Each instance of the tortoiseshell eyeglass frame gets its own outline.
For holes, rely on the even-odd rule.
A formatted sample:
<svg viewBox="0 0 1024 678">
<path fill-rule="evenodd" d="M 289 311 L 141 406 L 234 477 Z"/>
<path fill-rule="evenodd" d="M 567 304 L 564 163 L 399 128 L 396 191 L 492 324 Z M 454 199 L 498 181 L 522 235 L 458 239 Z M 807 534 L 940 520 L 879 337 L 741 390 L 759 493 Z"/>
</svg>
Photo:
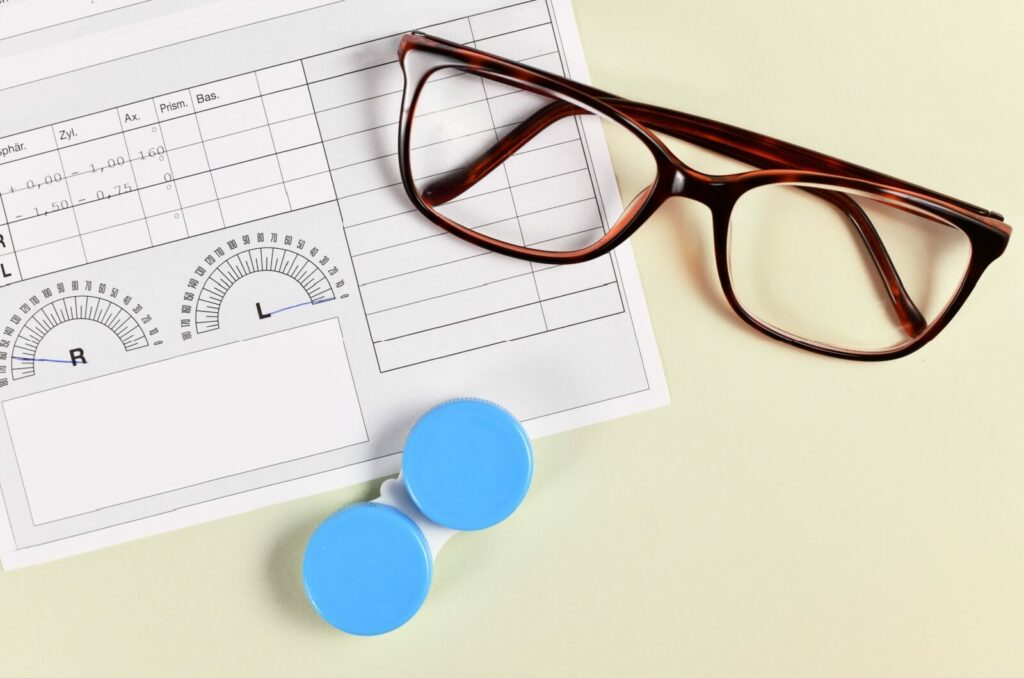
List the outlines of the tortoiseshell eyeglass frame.
<svg viewBox="0 0 1024 678">
<path fill-rule="evenodd" d="M 988 265 L 1004 252 L 1012 230 L 999 214 L 919 186 L 793 144 L 700 117 L 619 97 L 580 83 L 453 42 L 419 33 L 408 33 L 401 40 L 398 57 L 406 78 L 399 127 L 399 164 L 404 187 L 411 201 L 429 220 L 458 237 L 492 251 L 538 263 L 579 263 L 604 255 L 628 238 L 670 197 L 687 197 L 706 205 L 712 213 L 716 267 L 722 289 L 732 309 L 750 326 L 773 338 L 810 351 L 834 357 L 866 361 L 890 360 L 910 354 L 934 338 L 956 314 Z M 730 218 L 735 202 L 750 189 L 771 184 L 799 184 L 842 189 L 964 231 L 972 248 L 965 277 L 951 301 L 929 325 L 909 296 L 881 239 L 866 212 L 847 194 L 810 187 L 806 189 L 839 209 L 857 231 L 880 278 L 908 342 L 885 351 L 852 351 L 800 338 L 759 320 L 742 306 L 734 292 L 729 269 L 728 244 Z M 553 122 L 579 114 L 598 114 L 630 130 L 650 151 L 656 163 L 656 179 L 631 202 L 622 215 L 597 242 L 577 251 L 557 252 L 534 249 L 500 241 L 453 222 L 434 209 L 466 191 Z M 410 134 L 418 98 L 430 74 L 445 68 L 456 69 L 544 95 L 554 100 L 511 130 L 474 163 L 417 190 L 410 166 Z M 656 136 L 663 133 L 762 169 L 729 175 L 708 175 L 685 165 Z"/>
</svg>

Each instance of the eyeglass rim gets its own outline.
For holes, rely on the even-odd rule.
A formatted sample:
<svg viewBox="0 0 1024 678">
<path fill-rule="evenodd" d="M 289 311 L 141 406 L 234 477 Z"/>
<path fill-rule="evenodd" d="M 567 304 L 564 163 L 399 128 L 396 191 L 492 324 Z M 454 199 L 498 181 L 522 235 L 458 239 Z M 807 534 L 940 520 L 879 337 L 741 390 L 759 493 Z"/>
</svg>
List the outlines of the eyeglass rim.
<svg viewBox="0 0 1024 678">
<path fill-rule="evenodd" d="M 846 162 L 751 132 L 710 121 L 705 122 L 795 149 L 832 164 L 831 171 L 768 168 L 727 175 L 706 175 L 683 164 L 647 126 L 635 118 L 636 111 L 658 115 L 685 114 L 624 99 L 583 84 L 456 43 L 418 32 L 404 35 L 398 53 L 405 80 L 399 126 L 398 158 L 404 189 L 418 210 L 434 223 L 458 237 L 495 252 L 538 263 L 581 263 L 607 254 L 631 236 L 667 200 L 680 194 L 676 185 L 680 176 L 714 185 L 716 193 L 705 201 L 713 213 L 715 252 L 719 281 L 730 305 L 740 318 L 763 334 L 806 350 L 834 357 L 865 361 L 891 360 L 913 353 L 931 340 L 952 320 L 989 264 L 1002 254 L 1012 231 L 999 214 Z M 423 85 L 432 73 L 446 67 L 479 73 L 574 104 L 621 124 L 646 145 L 656 162 L 656 176 L 641 204 L 610 227 L 603 237 L 586 248 L 565 252 L 551 252 L 496 240 L 452 221 L 435 211 L 422 198 L 412 182 L 410 134 L 412 121 Z M 744 308 L 734 292 L 728 262 L 729 217 L 736 202 L 743 194 L 761 185 L 810 183 L 865 192 L 913 206 L 963 231 L 971 241 L 971 258 L 961 286 L 944 310 L 919 334 L 903 345 L 878 351 L 846 349 L 803 339 L 764 322 Z M 879 181 L 840 173 L 845 167 L 856 173 L 873 174 L 890 181 Z"/>
</svg>

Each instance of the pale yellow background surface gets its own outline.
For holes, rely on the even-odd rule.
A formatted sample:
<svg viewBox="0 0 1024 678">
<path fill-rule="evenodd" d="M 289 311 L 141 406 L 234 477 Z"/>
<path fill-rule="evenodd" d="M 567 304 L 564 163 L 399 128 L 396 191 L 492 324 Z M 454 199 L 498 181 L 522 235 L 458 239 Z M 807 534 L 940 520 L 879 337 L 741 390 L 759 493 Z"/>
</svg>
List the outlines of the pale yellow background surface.
<svg viewBox="0 0 1024 678">
<path fill-rule="evenodd" d="M 760 337 L 731 317 L 713 276 L 709 225 L 699 209 L 671 204 L 633 240 L 673 398 L 672 407 L 539 441 L 535 485 L 520 511 L 493 531 L 458 537 L 442 551 L 431 596 L 415 620 L 390 636 L 366 639 L 343 636 L 321 623 L 306 604 L 298 579 L 304 540 L 322 518 L 344 503 L 375 496 L 377 482 L 0 576 L 0 676 L 814 676 L 1022 676 L 1024 667 L 1024 228 L 984 279 L 955 322 L 929 347 L 897 363 L 870 365 L 819 358 Z M 582 37 L 595 83 L 614 92 L 738 124 L 852 160 L 1001 211 L 1024 227 L 1024 4 L 1010 0 L 947 2 L 576 1 Z"/>
</svg>

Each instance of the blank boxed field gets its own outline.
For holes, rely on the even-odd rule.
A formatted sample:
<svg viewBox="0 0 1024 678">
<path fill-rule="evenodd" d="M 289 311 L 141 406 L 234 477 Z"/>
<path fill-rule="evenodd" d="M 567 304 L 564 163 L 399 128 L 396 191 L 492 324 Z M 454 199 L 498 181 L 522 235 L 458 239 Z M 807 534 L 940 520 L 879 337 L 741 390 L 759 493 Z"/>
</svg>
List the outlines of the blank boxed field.
<svg viewBox="0 0 1024 678">
<path fill-rule="evenodd" d="M 325 154 L 321 145 L 315 145 L 279 153 L 278 157 L 282 178 L 286 181 L 328 172 L 328 168 Z"/>
<path fill-rule="evenodd" d="M 85 253 L 89 261 L 95 261 L 128 252 L 140 250 L 150 246 L 150 240 L 145 220 L 138 221 L 84 235 L 82 241 Z"/>
<path fill-rule="evenodd" d="M 483 254 L 485 250 L 475 245 L 459 239 L 455 236 L 447 233 L 442 236 L 427 238 L 370 253 L 354 259 L 356 272 L 361 284 L 366 284 L 374 281 L 420 270 L 429 267 L 445 264 Z M 508 220 L 494 225 L 484 232 L 488 235 L 506 241 L 518 241 L 518 224 L 513 220 Z"/>
<path fill-rule="evenodd" d="M 574 233 L 601 228 L 602 222 L 596 199 L 592 197 L 579 201 L 521 214 L 520 221 L 526 243 L 533 244 L 548 241 Z"/>
<path fill-rule="evenodd" d="M 327 154 L 329 166 L 333 169 L 397 153 L 397 125 L 388 125 L 383 127 L 329 141 L 324 144 Z"/>
<path fill-rule="evenodd" d="M 361 284 L 360 289 L 366 312 L 371 313 L 484 285 L 532 271 L 530 263 L 496 253 L 487 253 L 481 255 L 368 284 Z"/>
<path fill-rule="evenodd" d="M 74 237 L 25 250 L 18 250 L 18 256 L 22 277 L 26 278 L 87 263 L 85 257 L 81 242 L 78 237 Z"/>
<path fill-rule="evenodd" d="M 576 293 L 542 302 L 544 313 L 549 329 L 554 329 L 595 319 L 622 312 L 623 308 L 618 286 L 612 283 L 597 288 Z"/>
<path fill-rule="evenodd" d="M 211 168 L 219 168 L 260 157 L 271 156 L 275 151 L 270 132 L 269 127 L 262 127 L 257 129 L 205 142 L 204 147 Z"/>
<path fill-rule="evenodd" d="M 401 182 L 397 160 L 394 156 L 390 156 L 334 170 L 333 175 L 340 198 L 394 185 Z"/>
<path fill-rule="evenodd" d="M 483 40 L 492 36 L 547 23 L 549 19 L 546 5 L 543 0 L 530 2 L 473 16 L 469 20 L 472 28 L 473 34 L 477 40 Z"/>
<path fill-rule="evenodd" d="M 362 442 L 367 439 L 338 324 L 331 320 L 209 350 L 4 402 L 4 407 L 34 524 L 41 524 Z M 244 425 L 224 426 L 223 403 L 226 398 L 247 415 Z M 270 364 L 287 354 L 288 370 L 255 370 L 252 366 Z M 117 412 L 116 435 L 111 435 L 110 412 Z M 195 388 L 213 378 L 218 388 Z M 60 425 L 54 427 L 54 413 L 59 413 Z"/>
<path fill-rule="evenodd" d="M 349 226 L 409 211 L 414 208 L 404 191 L 404 186 L 398 185 L 375 190 L 341 199 L 339 202 L 345 225 Z M 340 195 L 347 189 L 334 177 L 335 189 Z"/>
<path fill-rule="evenodd" d="M 494 314 L 376 344 L 377 354 L 381 370 L 388 370 L 519 338 L 545 331 L 545 325 L 538 303 L 525 307 Z"/>
<path fill-rule="evenodd" d="M 305 78 L 301 61 L 296 61 L 262 70 L 256 73 L 259 90 L 265 95 L 272 92 L 305 85 Z"/>
<path fill-rule="evenodd" d="M 201 144 L 195 144 L 169 151 L 167 156 L 172 174 L 177 178 L 182 178 L 207 172 L 209 168 L 206 152 Z"/>
<path fill-rule="evenodd" d="M 282 213 L 289 211 L 288 197 L 282 184 L 230 197 L 220 199 L 220 206 L 226 226 L 231 226 Z"/>
<path fill-rule="evenodd" d="M 494 128 L 487 102 L 480 101 L 468 105 L 416 117 L 412 124 L 412 132 L 410 137 L 411 147 L 418 148 Z"/>
<path fill-rule="evenodd" d="M 389 93 L 401 92 L 404 81 L 402 71 L 397 62 L 364 69 L 312 84 L 309 87 L 315 107 L 318 111 L 359 101 Z"/>
<path fill-rule="evenodd" d="M 163 214 L 146 219 L 153 245 L 158 245 L 188 237 L 188 234 L 182 212 L 178 211 Z"/>
<path fill-rule="evenodd" d="M 221 197 L 229 196 L 268 186 L 283 181 L 276 157 L 266 157 L 215 170 L 212 175 L 217 194 Z"/>
<path fill-rule="evenodd" d="M 538 301 L 537 292 L 531 274 L 525 274 L 487 285 L 389 310 L 368 316 L 369 327 L 373 341 L 385 340 L 450 324 L 470 318 L 479 317 L 504 310 L 522 306 Z"/>
<path fill-rule="evenodd" d="M 315 144 L 319 146 L 321 140 L 315 116 L 311 115 L 272 124 L 270 128 L 274 145 L 278 152 L 286 151 Z"/>
<path fill-rule="evenodd" d="M 355 71 L 395 61 L 399 40 L 395 37 L 382 39 L 334 51 L 305 59 L 302 62 L 307 80 L 311 83 Z"/>
<path fill-rule="evenodd" d="M 167 149 L 174 149 L 199 143 L 202 139 L 195 116 L 189 115 L 188 116 L 161 123 L 160 128 Z"/>
<path fill-rule="evenodd" d="M 335 200 L 334 187 L 329 174 L 325 172 L 321 174 L 286 182 L 285 187 L 292 210 Z"/>
<path fill-rule="evenodd" d="M 266 114 L 267 120 L 272 123 L 313 114 L 313 109 L 307 87 L 301 87 L 263 96 L 263 104 Z"/>
<path fill-rule="evenodd" d="M 175 187 L 172 183 L 167 183 L 154 186 L 138 191 L 138 195 L 142 202 L 146 215 L 156 215 L 180 209 L 180 204 Z"/>
<path fill-rule="evenodd" d="M 208 140 L 267 125 L 267 121 L 261 101 L 257 98 L 203 112 L 196 115 L 197 121 L 204 140 Z"/>
<path fill-rule="evenodd" d="M 553 30 L 550 24 L 546 23 L 535 27 L 510 33 L 502 31 L 503 35 L 477 41 L 477 45 L 479 49 L 499 55 L 503 57 L 517 61 L 534 57 L 539 55 L 557 51 L 557 47 Z M 515 29 L 506 29 L 510 31 Z"/>
<path fill-rule="evenodd" d="M 473 196 L 462 197 L 437 208 L 437 211 L 456 223 L 471 228 L 475 228 L 488 224 L 516 217 L 516 205 L 513 200 L 511 190 L 504 189 Z M 504 174 L 495 172 L 490 176 L 496 181 L 504 182 Z"/>
<path fill-rule="evenodd" d="M 9 224 L 13 241 L 17 246 L 19 253 L 25 249 L 79 235 L 73 211 L 69 209 L 64 209 L 44 216 L 28 219 Z"/>
<path fill-rule="evenodd" d="M 597 259 L 577 264 L 568 264 L 546 268 L 535 272 L 536 283 L 541 299 L 548 299 L 603 285 L 616 280 L 614 270 L 609 257 L 605 255 Z"/>
<path fill-rule="evenodd" d="M 187 231 L 191 235 L 197 235 L 222 228 L 224 225 L 219 205 L 215 202 L 212 202 L 184 208 L 183 214 Z"/>
<path fill-rule="evenodd" d="M 535 181 L 544 178 L 586 168 L 586 162 L 581 142 L 577 140 L 515 155 L 505 163 L 510 183 L 514 185 Z"/>
<path fill-rule="evenodd" d="M 401 105 L 402 93 L 395 93 L 318 112 L 317 117 L 320 127 L 320 131 L 325 141 L 374 128 L 387 124 L 397 124 Z"/>
<path fill-rule="evenodd" d="M 175 183 L 179 200 L 182 206 L 188 206 L 195 205 L 217 199 L 212 177 L 208 172 L 197 175 L 178 180 Z"/>
<path fill-rule="evenodd" d="M 441 228 L 431 222 L 417 211 L 410 211 L 372 222 L 348 228 L 346 234 L 350 250 L 353 256 L 420 239 L 445 233 Z"/>
<path fill-rule="evenodd" d="M 594 192 L 589 170 L 585 169 L 562 175 L 545 179 L 518 186 L 514 186 L 512 190 L 518 209 L 523 213 L 531 213 L 557 206 L 594 197 Z"/>
</svg>

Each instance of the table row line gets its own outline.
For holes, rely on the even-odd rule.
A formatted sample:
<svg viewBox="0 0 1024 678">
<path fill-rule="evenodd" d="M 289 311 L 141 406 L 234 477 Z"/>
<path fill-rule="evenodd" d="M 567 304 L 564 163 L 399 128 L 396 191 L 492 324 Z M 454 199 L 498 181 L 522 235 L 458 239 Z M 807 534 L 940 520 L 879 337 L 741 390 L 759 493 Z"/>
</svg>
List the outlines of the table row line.
<svg viewBox="0 0 1024 678">
<path fill-rule="evenodd" d="M 217 200 L 226 201 L 228 213 L 235 211 L 231 198 L 281 184 L 302 194 L 301 199 L 288 203 L 295 209 L 339 196 L 346 225 L 350 227 L 391 217 L 398 228 L 378 228 L 353 255 L 418 238 L 419 232 L 402 235 L 402 227 L 414 223 L 404 216 L 411 208 L 400 182 L 394 157 L 329 171 L 326 157 L 321 147 L 312 146 L 289 153 L 270 156 L 229 168 L 193 175 L 136 191 L 128 180 L 112 187 L 110 196 L 99 197 L 104 191 L 95 184 L 76 184 L 79 178 L 40 190 L 50 202 L 43 210 L 10 196 L 0 197 L 0 225 L 10 223 L 17 249 L 27 249 L 77 234 L 83 234 L 143 218 L 161 215 Z M 520 155 L 506 163 L 504 173 L 492 173 L 461 197 L 442 208 L 462 223 L 475 227 L 521 215 L 528 225 L 525 243 L 537 242 L 564 234 L 548 227 L 549 220 L 541 218 L 552 206 L 594 197 L 581 142 L 577 140 L 539 149 L 527 163 Z M 76 199 L 78 185 L 83 192 L 96 189 L 95 200 Z M 225 220 L 225 225 L 241 222 L 233 218 Z M 275 204 L 271 203 L 268 214 L 277 212 Z M 576 228 L 579 219 L 564 224 Z M 112 174 L 117 180 L 128 176 Z"/>
<path fill-rule="evenodd" d="M 400 92 L 395 99 L 329 111 L 314 111 L 308 99 L 282 119 L 270 115 L 255 101 L 254 106 L 224 119 L 218 124 L 202 125 L 195 117 L 105 137 L 57 150 L 49 150 L 0 164 L 0 193 L 9 195 L 48 186 L 78 175 L 98 174 L 120 169 L 138 174 L 140 186 L 151 185 L 166 176 L 179 177 L 201 170 L 219 169 L 275 153 L 285 152 L 324 142 L 332 168 L 395 153 Z M 445 108 L 428 103 L 417 117 L 415 146 L 427 146 L 456 137 L 461 138 L 496 128 L 500 130 L 522 120 L 529 112 L 528 98 L 506 94 L 487 96 L 479 78 L 463 76 L 449 80 L 462 83 L 461 92 L 453 91 Z"/>
<path fill-rule="evenodd" d="M 363 167 L 373 160 L 392 179 L 397 178 L 396 141 L 381 134 L 382 128 L 329 140 L 320 151 L 321 136 L 316 118 L 312 115 L 276 132 L 269 128 L 251 130 L 231 139 L 209 142 L 197 141 L 199 132 L 193 128 L 194 136 L 180 140 L 196 142 L 169 149 L 162 134 L 145 132 L 149 137 L 136 149 L 129 149 L 122 138 L 104 141 L 96 153 L 66 152 L 43 154 L 21 164 L 0 166 L 0 190 L 0 197 L 6 204 L 8 222 L 32 217 L 61 207 L 64 200 L 76 204 L 136 189 L 146 188 L 212 171 L 220 175 L 252 174 L 262 163 L 276 154 L 283 180 L 328 169 L 352 168 L 349 173 L 367 177 L 366 182 L 374 181 L 374 166 Z M 493 143 L 495 132 L 494 114 L 486 100 L 459 112 L 456 125 L 445 119 L 446 132 L 457 136 L 436 140 L 423 125 L 416 138 L 425 142 L 413 150 L 413 160 L 420 172 L 447 166 L 474 147 L 484 148 Z M 579 138 L 572 120 L 563 120 L 534 139 L 531 146 Z M 520 107 L 510 125 L 529 113 Z M 521 160 L 512 164 L 525 165 Z"/>
<path fill-rule="evenodd" d="M 390 340 L 374 343 L 380 370 L 384 372 L 502 343 L 599 320 L 625 312 L 617 284 L 608 284 L 557 298 L 525 305 L 459 321 Z"/>
<path fill-rule="evenodd" d="M 430 328 L 444 326 L 472 317 L 482 316 L 535 303 L 554 300 L 583 291 L 616 283 L 616 276 L 609 257 L 603 257 L 583 264 L 545 266 L 537 270 L 528 262 L 520 261 L 488 273 L 472 266 L 446 265 L 444 270 L 427 276 L 413 275 L 414 284 L 404 286 L 392 285 L 386 288 L 360 287 L 373 341 L 387 341 L 418 333 Z M 463 271 L 470 272 L 470 276 L 460 277 Z M 482 277 L 472 273 L 486 273 Z"/>
<path fill-rule="evenodd" d="M 187 90 L 107 110 L 0 138 L 0 166 L 32 157 L 50 151 L 65 150 L 106 139 L 127 136 L 142 130 L 166 130 L 171 135 L 179 124 L 190 122 L 197 124 L 205 139 L 212 139 L 257 126 L 285 122 L 313 112 L 329 112 L 376 99 L 387 98 L 390 105 L 403 88 L 403 73 L 394 58 L 384 64 L 368 67 L 319 81 L 307 82 L 300 63 L 296 62 L 220 81 L 196 90 Z M 554 37 L 549 24 L 518 34 L 528 39 L 532 53 L 523 55 L 523 61 L 532 61 L 543 54 L 552 67 L 560 69 Z M 531 39 L 530 32 L 539 29 L 543 34 Z"/>
</svg>

